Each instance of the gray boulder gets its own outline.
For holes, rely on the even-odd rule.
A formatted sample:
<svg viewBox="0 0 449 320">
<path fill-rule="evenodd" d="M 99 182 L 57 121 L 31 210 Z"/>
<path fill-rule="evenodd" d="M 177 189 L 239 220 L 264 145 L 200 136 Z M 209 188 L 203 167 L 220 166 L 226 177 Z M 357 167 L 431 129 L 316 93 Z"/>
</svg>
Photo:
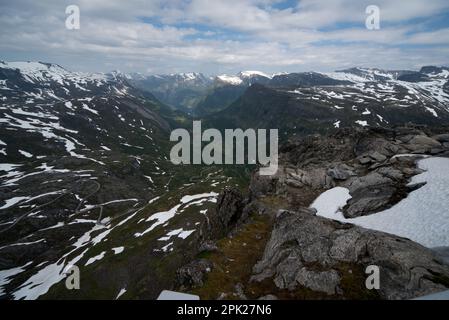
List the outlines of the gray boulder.
<svg viewBox="0 0 449 320">
<path fill-rule="evenodd" d="M 417 135 L 412 138 L 408 143 L 406 147 L 414 152 L 424 153 L 429 151 L 433 148 L 441 147 L 441 143 L 436 140 L 431 138 L 424 135 Z"/>
<path fill-rule="evenodd" d="M 356 175 L 353 170 L 354 169 L 345 164 L 339 164 L 333 167 L 332 167 L 327 170 L 327 174 L 331 177 L 336 180 L 346 180 L 350 178 L 351 176 L 355 176 Z"/>
<path fill-rule="evenodd" d="M 360 163 L 360 164 L 365 165 L 369 164 L 374 161 L 369 157 L 367 156 L 362 156 L 358 158 L 358 159 Z"/>
<path fill-rule="evenodd" d="M 266 246 L 262 259 L 254 266 L 251 281 L 266 281 L 270 278 L 278 289 L 296 290 L 303 288 L 333 296 L 347 296 L 352 288 L 342 280 L 351 278 L 356 271 L 365 276 L 365 268 L 371 265 L 378 266 L 380 271 L 380 287 L 376 292 L 381 299 L 408 299 L 444 290 L 449 286 L 449 267 L 441 262 L 431 250 L 409 240 L 385 233 L 370 230 L 349 224 L 343 224 L 314 215 L 309 209 L 302 208 L 297 212 L 283 211 L 277 216 L 271 237 Z M 368 292 L 364 282 L 367 278 L 363 277 L 352 284 Z M 351 269 L 343 267 L 352 265 Z"/>
<path fill-rule="evenodd" d="M 377 162 L 382 162 L 386 160 L 387 158 L 386 156 L 376 151 L 375 151 L 369 154 L 370 159 L 371 158 Z"/>
<path fill-rule="evenodd" d="M 198 252 L 209 252 L 218 251 L 218 248 L 215 242 L 211 240 L 207 240 L 203 242 L 202 242 L 198 250 Z"/>
<path fill-rule="evenodd" d="M 345 217 L 350 218 L 370 214 L 384 208 L 391 202 L 396 190 L 394 181 L 390 178 L 378 172 L 372 172 L 365 176 L 355 178 L 349 183 L 343 186 L 348 188 L 352 197 L 348 202 L 347 206 L 343 210 Z"/>
</svg>

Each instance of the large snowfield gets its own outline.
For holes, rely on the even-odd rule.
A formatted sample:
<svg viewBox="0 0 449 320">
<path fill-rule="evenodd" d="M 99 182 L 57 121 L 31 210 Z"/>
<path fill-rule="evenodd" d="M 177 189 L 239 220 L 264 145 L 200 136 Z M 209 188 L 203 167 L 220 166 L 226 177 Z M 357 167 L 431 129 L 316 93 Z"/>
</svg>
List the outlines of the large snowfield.
<svg viewBox="0 0 449 320">
<path fill-rule="evenodd" d="M 414 176 L 410 184 L 425 182 L 428 183 L 419 189 L 410 193 L 407 197 L 391 208 L 375 214 L 350 219 L 346 219 L 340 211 L 351 198 L 348 188 L 336 187 L 323 193 L 310 205 L 317 210 L 317 215 L 347 223 L 352 223 L 363 227 L 393 234 L 410 239 L 427 247 L 449 246 L 449 159 L 434 157 L 421 160 L 417 163 L 420 169 L 426 170 L 424 173 Z"/>
</svg>

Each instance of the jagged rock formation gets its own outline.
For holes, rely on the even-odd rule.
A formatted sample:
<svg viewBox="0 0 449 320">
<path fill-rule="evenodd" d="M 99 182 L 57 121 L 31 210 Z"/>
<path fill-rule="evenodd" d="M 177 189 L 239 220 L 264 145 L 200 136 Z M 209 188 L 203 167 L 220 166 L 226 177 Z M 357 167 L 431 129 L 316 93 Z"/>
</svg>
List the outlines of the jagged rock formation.
<svg viewBox="0 0 449 320">
<path fill-rule="evenodd" d="M 337 270 L 343 264 L 355 265 L 362 270 L 371 264 L 380 266 L 383 282 L 378 294 L 383 299 L 405 299 L 444 289 L 448 285 L 449 268 L 436 259 L 434 252 L 411 241 L 391 235 L 337 222 L 314 216 L 310 209 L 300 207 L 294 212 L 281 212 L 277 217 L 271 237 L 262 259 L 255 267 L 253 280 L 262 280 L 270 276 L 278 288 L 292 290 L 299 286 L 333 295 L 346 295 L 339 285 L 345 273 Z M 415 128 L 402 128 L 395 130 L 367 130 L 343 132 L 329 138 L 317 137 L 296 142 L 284 148 L 283 167 L 275 177 L 253 177 L 252 191 L 260 196 L 262 190 L 281 195 L 291 199 L 302 195 L 306 189 L 325 190 L 337 185 L 348 187 L 352 198 L 342 212 L 347 218 L 374 213 L 393 205 L 406 196 L 410 190 L 421 186 L 405 186 L 412 176 L 421 172 L 415 165 L 414 157 L 402 157 L 398 155 L 411 153 L 448 155 L 448 147 L 440 143 L 448 137 L 444 135 L 435 136 Z M 267 185 L 276 186 L 270 190 L 265 189 Z"/>
<path fill-rule="evenodd" d="M 232 189 L 226 189 L 219 197 L 217 201 L 217 205 L 216 214 L 212 218 L 212 223 L 214 226 L 215 230 L 219 230 L 220 234 L 226 235 L 234 227 L 245 219 L 245 215 L 242 215 L 244 206 L 244 199 L 242 193 L 236 189 L 230 188 Z"/>
<path fill-rule="evenodd" d="M 230 123 L 240 127 L 244 126 L 253 127 L 263 124 L 270 124 L 274 127 L 287 130 L 291 133 L 307 132 L 312 133 L 325 129 L 347 126 L 383 126 L 404 124 L 410 121 L 414 123 L 433 124 L 446 123 L 448 118 L 447 103 L 449 99 L 448 81 L 449 71 L 447 67 L 435 67 L 429 66 L 417 71 L 394 71 L 364 68 L 353 68 L 330 73 L 306 72 L 269 75 L 256 71 L 245 71 L 233 76 L 223 75 L 209 78 L 197 73 L 188 73 L 146 76 L 140 75 L 128 75 L 134 85 L 152 93 L 162 102 L 195 115 L 202 116 L 223 110 L 218 117 L 212 117 L 213 121 Z"/>
<path fill-rule="evenodd" d="M 352 198 L 342 212 L 347 217 L 355 217 L 372 213 L 393 205 L 406 196 L 408 192 L 420 186 L 405 186 L 411 177 L 422 172 L 415 166 L 415 156 L 400 156 L 412 154 L 418 157 L 423 154 L 444 156 L 449 154 L 448 145 L 437 141 L 448 137 L 444 136 L 432 138 L 432 133 L 428 131 L 429 136 L 423 131 L 417 128 L 381 129 L 342 130 L 331 136 L 313 136 L 295 140 L 281 147 L 281 165 L 275 176 L 253 176 L 250 191 L 253 196 L 258 196 L 266 194 L 280 194 L 293 201 L 302 193 L 312 190 L 316 193 L 338 185 L 349 188 Z"/>
<path fill-rule="evenodd" d="M 405 127 L 392 129 L 376 129 L 342 130 L 331 136 L 313 136 L 291 141 L 281 148 L 279 172 L 272 176 L 259 176 L 256 172 L 252 177 L 248 198 L 244 199 L 229 191 L 221 196 L 216 213 L 223 216 L 224 221 L 240 221 L 228 226 L 240 227 L 252 214 L 270 216 L 273 221 L 271 235 L 260 258 L 253 268 L 247 283 L 243 283 L 243 292 L 234 291 L 233 296 L 254 296 L 259 288 L 272 288 L 260 290 L 260 298 L 275 297 L 355 298 L 408 299 L 444 290 L 449 286 L 449 267 L 443 255 L 445 249 L 432 250 L 408 239 L 317 216 L 309 206 L 320 193 L 335 186 L 345 186 L 353 197 L 342 211 L 347 218 L 373 214 L 392 206 L 422 185 L 407 185 L 411 177 L 422 172 L 416 165 L 416 159 L 425 156 L 437 155 L 445 157 L 449 155 L 448 136 L 443 128 L 436 131 L 421 127 Z M 379 266 L 381 289 L 370 291 L 365 286 L 366 268 L 371 265 Z M 229 293 L 222 293 L 216 297 L 226 297 Z"/>
<path fill-rule="evenodd" d="M 407 186 L 410 177 L 420 172 L 416 167 L 414 157 L 396 157 L 402 153 L 448 156 L 449 136 L 445 128 L 435 131 L 417 127 L 382 129 L 341 130 L 330 136 L 314 136 L 289 142 L 282 149 L 280 168 L 274 177 L 253 176 L 248 197 L 231 188 L 216 198 L 225 186 L 240 186 L 245 176 L 223 167 L 175 166 L 168 160 L 170 128 L 184 126 L 188 117 L 159 102 L 155 97 L 132 86 L 128 77 L 122 74 L 85 74 L 69 71 L 52 63 L 0 63 L 0 298 L 16 299 L 59 298 L 92 298 L 113 299 L 126 289 L 123 298 L 156 298 L 161 290 L 172 288 L 179 267 L 195 259 L 227 254 L 219 238 L 228 235 L 231 250 L 245 260 L 244 268 L 235 269 L 246 274 L 231 285 L 238 298 L 280 297 L 305 297 L 301 295 L 285 295 L 292 285 L 282 285 L 282 289 L 269 277 L 262 281 L 271 283 L 272 287 L 257 291 L 248 276 L 257 260 L 262 261 L 265 244 L 271 237 L 271 223 L 279 209 L 302 212 L 322 192 L 337 185 L 348 188 L 352 197 L 343 211 L 347 218 L 369 215 L 393 205 L 421 185 Z M 238 75 L 243 87 L 222 84 L 202 102 L 214 105 L 217 100 L 228 103 L 246 91 L 236 104 L 226 112 L 246 126 L 280 128 L 284 137 L 292 138 L 296 134 L 337 130 L 339 126 L 392 125 L 406 121 L 433 124 L 447 123 L 447 69 L 424 68 L 419 75 L 394 75 L 375 71 L 355 69 L 332 75 L 302 74 L 274 76 L 272 80 L 254 72 Z M 297 275 L 301 287 L 325 296 L 348 297 L 347 272 L 341 268 L 322 266 Z M 185 287 L 207 285 L 207 276 L 218 269 L 203 261 L 197 261 L 178 272 L 178 282 Z M 189 106 L 198 102 L 196 93 L 182 88 L 181 82 L 200 86 L 210 80 L 196 74 L 185 74 L 175 77 L 181 91 L 173 93 Z M 80 290 L 66 291 L 64 285 L 64 268 L 74 263 L 78 265 L 85 280 Z M 224 117 L 219 117 L 220 124 L 229 128 L 238 123 Z M 380 297 L 396 297 L 395 287 Z M 430 261 L 424 260 L 432 272 L 440 272 Z M 445 280 L 443 271 L 429 280 Z M 418 276 L 427 281 L 430 274 L 424 272 Z M 363 267 L 363 261 L 356 259 L 354 263 Z M 409 295 L 421 293 L 416 287 Z M 444 247 L 439 252 L 448 256 Z M 432 288 L 426 281 L 425 290 Z"/>
<path fill-rule="evenodd" d="M 445 290 L 448 285 L 449 268 L 436 259 L 434 253 L 425 247 L 406 239 L 338 222 L 315 216 L 313 211 L 309 209 L 300 209 L 296 212 L 288 211 L 282 211 L 277 215 L 271 238 L 267 245 L 262 259 L 254 268 L 253 281 L 261 281 L 270 277 L 279 289 L 295 290 L 299 286 L 331 295 L 348 295 L 341 287 L 342 278 L 347 277 L 345 266 L 353 268 L 352 272 L 363 272 L 369 264 L 378 266 L 380 271 L 380 288 L 377 292 L 380 298 L 389 299 L 408 299 L 427 294 L 431 292 Z M 446 276 L 446 281 L 442 280 Z"/>
</svg>

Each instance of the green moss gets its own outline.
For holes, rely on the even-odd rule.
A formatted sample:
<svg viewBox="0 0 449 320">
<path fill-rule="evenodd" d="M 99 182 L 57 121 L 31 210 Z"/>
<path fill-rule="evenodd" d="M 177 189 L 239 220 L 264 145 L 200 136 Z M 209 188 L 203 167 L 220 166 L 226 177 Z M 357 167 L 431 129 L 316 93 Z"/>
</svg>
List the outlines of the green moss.
<svg viewBox="0 0 449 320">
<path fill-rule="evenodd" d="M 215 299 L 223 292 L 228 294 L 227 298 L 232 298 L 232 292 L 234 292 L 235 285 L 239 283 L 247 283 L 251 275 L 254 264 L 261 258 L 265 246 L 271 232 L 271 220 L 266 216 L 255 216 L 246 224 L 231 238 L 224 238 L 217 242 L 218 252 L 209 253 L 207 258 L 214 263 L 214 269 L 209 273 L 206 282 L 202 287 L 192 290 L 192 293 L 198 295 L 203 299 Z"/>
</svg>

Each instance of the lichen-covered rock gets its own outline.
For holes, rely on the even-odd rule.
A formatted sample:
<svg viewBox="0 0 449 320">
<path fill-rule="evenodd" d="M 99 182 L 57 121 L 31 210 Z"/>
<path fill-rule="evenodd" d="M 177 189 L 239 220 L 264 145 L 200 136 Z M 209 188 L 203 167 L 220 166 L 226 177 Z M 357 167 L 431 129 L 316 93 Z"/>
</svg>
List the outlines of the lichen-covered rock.
<svg viewBox="0 0 449 320">
<path fill-rule="evenodd" d="M 388 208 L 395 204 L 405 197 L 411 189 L 407 185 L 409 178 L 414 175 L 420 173 L 415 167 L 415 163 L 413 162 L 400 162 L 397 166 L 389 165 L 382 166 L 374 170 L 363 176 L 354 177 L 344 182 L 342 186 L 348 188 L 352 197 L 343 210 L 344 217 L 351 218 L 371 214 Z"/>
<path fill-rule="evenodd" d="M 435 147 L 439 147 L 441 144 L 436 140 L 432 138 L 428 137 L 424 135 L 418 135 L 414 137 L 408 142 L 409 145 L 428 146 Z"/>
<path fill-rule="evenodd" d="M 199 247 L 198 252 L 211 252 L 219 250 L 215 242 L 211 240 L 207 240 L 203 242 L 202 242 Z"/>
<path fill-rule="evenodd" d="M 449 142 L 442 142 L 445 137 L 431 138 L 428 131 L 415 128 L 402 128 L 392 129 L 372 128 L 360 130 L 342 130 L 331 136 L 314 136 L 291 142 L 281 148 L 278 172 L 272 176 L 260 176 L 256 171 L 251 180 L 249 198 L 245 201 L 237 192 L 227 191 L 218 199 L 217 210 L 209 217 L 222 232 L 240 225 L 249 215 L 256 214 L 268 215 L 274 222 L 272 233 L 259 262 L 254 265 L 250 282 L 231 290 L 228 296 L 263 297 L 269 293 L 281 298 L 358 298 L 409 299 L 449 288 L 449 268 L 444 262 L 447 257 L 404 238 L 339 222 L 316 216 L 316 211 L 308 207 L 319 194 L 335 186 L 348 188 L 352 197 L 341 211 L 348 218 L 377 213 L 396 204 L 423 184 L 410 184 L 410 179 L 423 171 L 416 167 L 416 160 L 438 151 L 439 157 L 449 151 Z M 380 276 L 380 289 L 369 291 L 365 284 L 367 266 L 379 266 Z M 253 288 L 265 288 L 259 292 L 253 292 Z"/>
<path fill-rule="evenodd" d="M 345 164 L 338 164 L 328 169 L 327 172 L 328 175 L 335 180 L 346 180 L 350 178 L 351 177 L 356 175 L 353 168 Z"/>
<path fill-rule="evenodd" d="M 378 266 L 380 271 L 380 287 L 377 292 L 382 299 L 408 299 L 446 289 L 449 284 L 449 267 L 441 262 L 431 250 L 409 240 L 388 234 L 370 230 L 349 224 L 343 224 L 317 216 L 310 209 L 302 208 L 296 212 L 283 211 L 277 216 L 270 240 L 267 244 L 262 259 L 254 266 L 252 281 L 262 281 L 271 278 L 276 286 L 280 289 L 295 290 L 302 287 L 331 295 L 345 295 L 342 279 L 348 275 L 344 272 L 353 272 L 341 268 L 342 265 L 351 265 L 363 270 L 370 265 Z"/>
<path fill-rule="evenodd" d="M 349 183 L 345 185 L 350 191 L 352 197 L 343 211 L 346 217 L 351 218 L 372 213 L 382 208 L 385 208 L 387 204 L 391 202 L 396 190 L 393 180 L 388 177 L 383 175 L 378 172 L 370 172 L 368 175 L 356 178 Z"/>
<path fill-rule="evenodd" d="M 184 289 L 189 289 L 204 285 L 203 284 L 207 273 L 211 271 L 213 266 L 212 262 L 205 259 L 198 259 L 200 260 L 195 260 L 188 264 L 178 269 L 176 273 L 177 285 Z"/>
<path fill-rule="evenodd" d="M 371 157 L 374 161 L 378 162 L 382 162 L 386 160 L 387 158 L 386 156 L 376 151 L 375 151 L 369 154 L 370 159 Z"/>
</svg>

